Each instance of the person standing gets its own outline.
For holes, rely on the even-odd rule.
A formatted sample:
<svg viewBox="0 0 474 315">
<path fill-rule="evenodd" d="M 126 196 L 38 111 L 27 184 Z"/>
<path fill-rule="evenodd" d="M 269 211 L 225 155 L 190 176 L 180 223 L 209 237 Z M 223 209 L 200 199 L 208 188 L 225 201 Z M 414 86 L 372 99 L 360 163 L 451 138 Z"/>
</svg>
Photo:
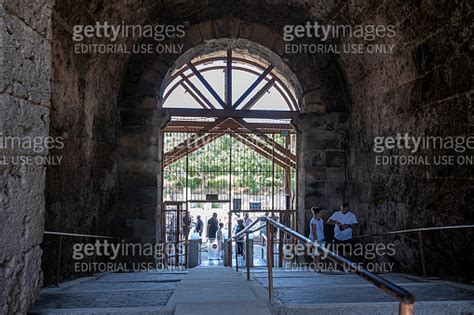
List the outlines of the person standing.
<svg viewBox="0 0 474 315">
<path fill-rule="evenodd" d="M 203 228 L 203 220 L 202 222 L 201 217 L 199 214 L 197 217 L 197 220 L 195 228 L 195 232 L 200 234 L 199 235 L 200 237 L 202 236 Z"/>
<path fill-rule="evenodd" d="M 218 259 L 220 260 L 222 258 L 224 241 L 224 235 L 223 231 L 224 223 L 220 222 L 219 224 L 219 228 L 216 234 L 217 241 L 218 245 Z"/>
<path fill-rule="evenodd" d="M 318 245 L 325 247 L 326 243 L 325 244 L 324 226 L 324 222 L 322 218 L 323 213 L 323 209 L 317 206 L 313 206 L 311 209 L 313 213 L 313 216 L 310 221 L 310 233 L 309 237 L 313 242 L 317 242 Z M 315 266 L 315 272 L 321 272 L 320 261 L 320 255 L 315 247 L 311 255 L 314 260 Z"/>
<path fill-rule="evenodd" d="M 218 231 L 218 226 L 217 213 L 214 212 L 212 216 L 208 221 L 207 230 L 207 235 L 210 243 L 212 243 L 216 237 L 217 229 Z"/>
<path fill-rule="evenodd" d="M 350 211 L 348 203 L 344 203 L 341 207 L 341 210 L 336 212 L 332 214 L 327 223 L 334 226 L 334 240 L 336 248 L 335 248 L 337 253 L 342 246 L 342 250 L 344 257 L 347 252 L 346 250 L 348 245 L 351 252 L 352 251 L 351 244 L 352 234 L 354 229 L 358 227 L 358 222 L 355 214 Z"/>
<path fill-rule="evenodd" d="M 246 213 L 244 216 L 244 221 L 243 223 L 245 227 L 249 226 L 253 221 L 250 219 L 248 214 Z"/>
<path fill-rule="evenodd" d="M 237 242 L 237 255 L 240 255 L 245 257 L 243 249 L 244 238 L 245 237 L 241 236 L 236 240 Z M 245 229 L 244 223 L 243 219 L 238 219 L 237 222 L 237 224 L 235 228 L 235 233 L 233 234 L 236 234 L 240 232 Z"/>
</svg>

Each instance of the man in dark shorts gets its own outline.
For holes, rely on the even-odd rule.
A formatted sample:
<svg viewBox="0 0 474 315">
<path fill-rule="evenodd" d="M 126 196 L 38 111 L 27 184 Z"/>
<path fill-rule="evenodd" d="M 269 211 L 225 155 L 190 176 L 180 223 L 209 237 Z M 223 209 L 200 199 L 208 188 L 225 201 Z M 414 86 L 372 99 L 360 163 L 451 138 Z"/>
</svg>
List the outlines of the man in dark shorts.
<svg viewBox="0 0 474 315">
<path fill-rule="evenodd" d="M 208 220 L 207 232 L 207 236 L 208 236 L 210 242 L 212 243 L 216 237 L 216 234 L 219 228 L 218 226 L 217 213 L 213 213 L 212 217 Z"/>
</svg>

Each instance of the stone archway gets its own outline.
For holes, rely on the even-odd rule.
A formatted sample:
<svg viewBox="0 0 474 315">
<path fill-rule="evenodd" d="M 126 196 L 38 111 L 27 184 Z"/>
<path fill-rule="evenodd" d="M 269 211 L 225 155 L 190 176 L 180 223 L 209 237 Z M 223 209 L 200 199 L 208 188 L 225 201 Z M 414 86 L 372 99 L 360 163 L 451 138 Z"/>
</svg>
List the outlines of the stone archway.
<svg viewBox="0 0 474 315">
<path fill-rule="evenodd" d="M 297 92 L 297 96 L 304 109 L 304 113 L 300 118 L 295 120 L 296 127 L 303 133 L 299 145 L 301 159 L 298 163 L 299 174 L 303 174 L 299 181 L 299 230 L 304 233 L 305 225 L 306 209 L 316 202 L 332 208 L 337 208 L 345 196 L 346 184 L 346 144 L 347 110 L 348 106 L 345 92 L 337 60 L 334 56 L 300 57 L 286 56 L 282 47 L 284 43 L 280 34 L 263 25 L 232 19 L 228 20 L 205 22 L 191 26 L 186 32 L 186 36 L 179 41 L 188 50 L 180 56 L 170 55 L 141 55 L 132 57 L 129 61 L 124 77 L 119 105 L 121 124 L 118 134 L 117 162 L 119 173 L 119 182 L 123 183 L 118 189 L 120 196 L 119 213 L 124 214 L 131 226 L 130 231 L 147 231 L 144 238 L 159 237 L 159 218 L 161 148 L 160 143 L 160 128 L 167 119 L 166 113 L 159 109 L 162 92 L 167 83 L 170 71 L 203 52 L 209 53 L 225 47 L 235 47 L 256 58 L 269 60 L 276 65 L 279 72 Z M 316 129 L 309 126 L 314 119 L 324 122 Z M 224 29 L 219 27 L 220 23 L 230 23 L 229 27 Z"/>
</svg>

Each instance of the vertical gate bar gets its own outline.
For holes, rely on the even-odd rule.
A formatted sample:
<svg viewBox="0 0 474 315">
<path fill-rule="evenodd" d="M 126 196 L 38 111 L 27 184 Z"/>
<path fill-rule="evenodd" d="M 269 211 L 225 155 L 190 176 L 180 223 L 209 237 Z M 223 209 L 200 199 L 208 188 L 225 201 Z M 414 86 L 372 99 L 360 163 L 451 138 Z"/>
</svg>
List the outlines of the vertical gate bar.
<svg viewBox="0 0 474 315">
<path fill-rule="evenodd" d="M 272 304 L 273 302 L 273 276 L 272 272 L 273 264 L 273 241 L 271 236 L 273 233 L 272 229 L 272 225 L 267 220 L 266 224 L 267 242 L 267 257 L 268 279 L 268 285 L 269 299 L 269 303 Z"/>
<path fill-rule="evenodd" d="M 235 258 L 236 262 L 236 270 L 238 273 L 238 266 L 239 268 L 238 259 L 238 241 L 239 240 L 235 239 L 235 254 L 236 260 Z"/>
<path fill-rule="evenodd" d="M 299 181 L 300 175 L 298 171 L 299 167 L 299 156 L 300 158 L 299 150 L 300 146 L 299 143 L 299 139 L 298 132 L 299 131 L 295 130 L 295 150 L 296 156 L 295 171 L 295 192 L 296 194 L 294 211 L 295 210 L 293 221 L 294 220 L 293 230 L 298 231 L 297 225 L 298 219 L 299 199 Z"/>
<path fill-rule="evenodd" d="M 420 252 L 421 264 L 422 270 L 422 274 L 423 278 L 426 278 L 427 276 L 426 264 L 425 257 L 424 245 L 423 242 L 422 231 L 418 231 L 419 248 Z"/>
<path fill-rule="evenodd" d="M 234 210 L 232 204 L 232 161 L 233 163 L 232 154 L 232 139 L 233 139 L 230 135 L 230 134 L 226 136 L 228 136 L 230 145 L 229 146 L 229 190 L 228 194 L 229 198 L 229 210 Z M 231 229 L 231 220 L 228 228 L 230 233 Z M 230 238 L 230 234 L 229 233 L 229 235 Z"/>
<path fill-rule="evenodd" d="M 183 231 L 185 235 L 184 234 L 185 250 L 185 267 L 188 268 L 188 264 L 189 254 L 188 250 L 189 242 L 188 237 L 189 233 L 188 229 L 189 225 L 189 219 L 188 202 L 189 198 L 188 194 L 189 184 L 189 147 L 187 147 L 186 150 L 186 178 L 185 185 L 186 189 L 185 194 L 185 203 L 186 207 L 185 214 L 185 221 L 182 223 L 184 224 Z"/>
<path fill-rule="evenodd" d="M 229 259 L 227 261 L 230 265 L 231 269 L 232 267 L 232 241 L 228 241 L 227 244 L 227 257 L 225 258 Z M 233 212 L 229 211 L 228 220 L 228 239 L 232 238 L 231 237 L 231 227 L 232 217 L 232 213 Z"/>
<path fill-rule="evenodd" d="M 180 204 L 176 205 L 176 226 L 175 224 L 176 229 L 175 238 L 176 236 L 175 242 L 175 246 L 174 250 L 175 256 L 175 265 L 178 266 L 179 264 L 179 254 L 178 250 L 179 246 L 180 226 L 181 219 L 180 217 L 181 209 L 180 209 L 182 205 L 178 205 Z"/>
<path fill-rule="evenodd" d="M 190 220 L 188 208 L 188 204 L 186 202 L 186 206 L 185 215 L 186 219 L 184 223 L 185 225 L 184 230 L 183 228 L 185 235 L 185 267 L 188 268 L 189 266 L 189 229 L 188 231 L 189 227 Z"/>
<path fill-rule="evenodd" d="M 272 149 L 272 204 L 272 211 L 276 208 L 275 207 L 275 147 L 273 144 Z M 274 134 L 271 136 L 274 137 Z M 273 211 L 272 213 L 272 217 L 273 215 Z"/>
<path fill-rule="evenodd" d="M 283 248 L 283 231 L 279 229 L 278 231 L 278 235 L 279 239 L 278 240 L 279 244 L 278 255 L 278 267 L 282 267 L 283 263 L 283 254 L 282 250 Z"/>
<path fill-rule="evenodd" d="M 250 280 L 250 259 L 252 259 L 253 259 L 253 257 L 251 258 L 250 255 L 250 244 L 249 233 L 246 233 L 246 260 L 245 258 L 246 262 L 247 278 L 247 280 Z"/>
</svg>

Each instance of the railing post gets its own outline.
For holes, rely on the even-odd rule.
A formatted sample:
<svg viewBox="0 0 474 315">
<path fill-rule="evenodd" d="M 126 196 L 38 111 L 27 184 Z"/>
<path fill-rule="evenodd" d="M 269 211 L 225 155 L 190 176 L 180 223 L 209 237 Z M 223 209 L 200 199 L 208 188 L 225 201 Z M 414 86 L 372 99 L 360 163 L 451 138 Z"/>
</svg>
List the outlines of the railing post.
<svg viewBox="0 0 474 315">
<path fill-rule="evenodd" d="M 424 279 L 425 278 L 427 277 L 426 265 L 424 249 L 423 243 L 422 232 L 421 230 L 419 231 L 418 232 L 418 236 L 420 255 L 422 271 L 422 275 Z"/>
<path fill-rule="evenodd" d="M 399 315 L 413 315 L 414 313 L 414 304 L 408 304 L 401 302 L 400 301 L 399 308 Z"/>
<path fill-rule="evenodd" d="M 238 266 L 239 268 L 238 259 L 238 239 L 235 239 L 235 249 L 236 265 L 236 270 L 238 273 Z"/>
<path fill-rule="evenodd" d="M 250 259 L 252 259 L 253 259 L 253 257 L 251 258 L 250 255 L 250 246 L 249 233 L 246 233 L 246 253 L 245 257 L 246 265 L 247 276 L 247 280 L 250 280 Z"/>
<path fill-rule="evenodd" d="M 283 240 L 284 234 L 282 230 L 280 229 L 278 229 L 278 234 L 277 234 L 279 239 L 278 240 L 278 267 L 280 267 L 281 268 L 283 264 Z"/>
<path fill-rule="evenodd" d="M 57 262 L 56 277 L 55 281 L 56 286 L 58 286 L 60 282 L 61 265 L 62 247 L 63 239 L 63 235 L 60 235 L 58 241 L 58 253 Z"/>
<path fill-rule="evenodd" d="M 232 240 L 227 240 L 225 244 L 226 248 L 227 246 L 226 255 L 226 260 L 228 265 L 232 268 L 233 268 L 232 253 Z"/>
<path fill-rule="evenodd" d="M 273 232 L 272 230 L 272 226 L 269 221 L 266 222 L 267 244 L 267 256 L 268 278 L 268 285 L 269 299 L 269 303 L 272 304 L 273 302 L 273 277 L 272 273 L 273 263 L 273 240 L 272 236 Z"/>
</svg>

